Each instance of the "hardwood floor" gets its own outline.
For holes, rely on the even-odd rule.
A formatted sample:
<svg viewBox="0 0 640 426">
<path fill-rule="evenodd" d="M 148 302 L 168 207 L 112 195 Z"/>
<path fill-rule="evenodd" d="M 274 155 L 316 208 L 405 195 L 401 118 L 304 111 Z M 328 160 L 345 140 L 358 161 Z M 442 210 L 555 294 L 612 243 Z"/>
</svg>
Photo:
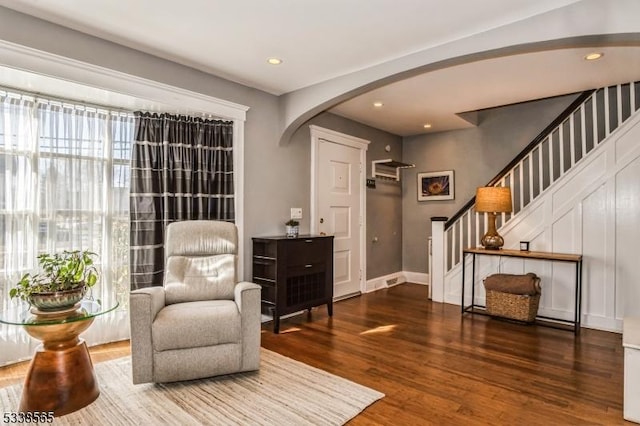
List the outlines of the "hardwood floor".
<svg viewBox="0 0 640 426">
<path fill-rule="evenodd" d="M 335 303 L 333 318 L 328 318 L 325 307 L 313 309 L 310 322 L 306 314 L 281 321 L 281 335 L 272 334 L 270 322 L 263 326 L 261 346 L 385 393 L 385 397 L 371 406 L 349 423 L 353 425 L 416 425 L 420 424 L 453 425 L 543 425 L 630 424 L 622 419 L 623 354 L 620 334 L 584 329 L 578 338 L 566 331 L 534 326 L 526 326 L 468 314 L 462 317 L 458 306 L 429 302 L 425 286 L 405 284 Z M 129 351 L 127 341 L 90 349 L 95 362 L 127 355 Z M 21 381 L 26 371 L 26 364 L 0 368 L 0 387 Z"/>
<path fill-rule="evenodd" d="M 579 337 L 562 330 L 511 323 L 482 316 L 461 316 L 459 306 L 428 302 L 426 286 L 405 284 L 334 304 L 334 318 L 328 318 L 324 308 L 313 311 L 311 323 L 304 315 L 282 321 L 280 335 L 274 335 L 266 326 L 262 336 L 262 346 L 385 393 L 386 397 L 375 403 L 352 421 L 353 425 L 382 424 L 547 425 L 624 424 L 622 413 L 623 381 L 623 351 L 619 334 L 583 329 Z"/>
</svg>

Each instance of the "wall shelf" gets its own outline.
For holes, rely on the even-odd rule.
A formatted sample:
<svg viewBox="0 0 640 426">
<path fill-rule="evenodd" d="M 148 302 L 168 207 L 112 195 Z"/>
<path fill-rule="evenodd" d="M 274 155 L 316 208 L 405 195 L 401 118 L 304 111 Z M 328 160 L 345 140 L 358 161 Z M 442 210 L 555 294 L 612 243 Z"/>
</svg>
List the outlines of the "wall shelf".
<svg viewBox="0 0 640 426">
<path fill-rule="evenodd" d="M 415 165 L 392 160 L 393 159 L 384 159 L 380 160 L 376 160 L 372 161 L 372 178 L 378 178 L 391 179 L 396 181 L 400 181 L 400 170 L 402 169 L 415 167 Z"/>
</svg>

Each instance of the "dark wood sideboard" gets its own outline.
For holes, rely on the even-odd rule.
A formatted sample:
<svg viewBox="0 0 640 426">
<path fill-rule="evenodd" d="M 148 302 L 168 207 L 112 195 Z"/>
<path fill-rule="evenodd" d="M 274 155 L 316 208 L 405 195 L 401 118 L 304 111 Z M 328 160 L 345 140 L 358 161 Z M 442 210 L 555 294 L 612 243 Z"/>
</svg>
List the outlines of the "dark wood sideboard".
<svg viewBox="0 0 640 426">
<path fill-rule="evenodd" d="M 296 238 L 289 238 L 285 236 L 253 237 L 253 282 L 262 286 L 262 312 L 273 316 L 273 332 L 279 334 L 279 324 L 281 316 L 326 304 L 329 316 L 333 314 L 333 236 L 300 235 Z"/>
</svg>

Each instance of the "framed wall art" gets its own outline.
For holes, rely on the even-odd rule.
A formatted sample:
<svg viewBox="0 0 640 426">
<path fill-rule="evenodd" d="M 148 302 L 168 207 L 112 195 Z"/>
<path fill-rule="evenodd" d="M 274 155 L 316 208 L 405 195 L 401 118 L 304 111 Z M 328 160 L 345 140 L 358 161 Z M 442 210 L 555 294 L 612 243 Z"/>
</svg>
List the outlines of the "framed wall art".
<svg viewBox="0 0 640 426">
<path fill-rule="evenodd" d="M 417 191 L 418 201 L 429 201 L 450 200 L 454 199 L 454 174 L 453 169 L 449 171 L 427 172 L 417 174 L 418 181 L 417 184 Z"/>
</svg>

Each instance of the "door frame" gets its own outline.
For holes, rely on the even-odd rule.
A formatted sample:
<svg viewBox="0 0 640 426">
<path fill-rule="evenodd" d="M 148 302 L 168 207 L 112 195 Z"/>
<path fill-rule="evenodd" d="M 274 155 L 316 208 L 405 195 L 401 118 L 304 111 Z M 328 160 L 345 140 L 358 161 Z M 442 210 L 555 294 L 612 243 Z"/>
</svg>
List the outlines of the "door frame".
<svg viewBox="0 0 640 426">
<path fill-rule="evenodd" d="M 365 186 L 366 180 L 366 153 L 370 141 L 314 125 L 310 125 L 311 141 L 311 181 L 310 214 L 310 232 L 315 235 L 318 231 L 319 203 L 319 181 L 318 177 L 319 165 L 319 147 L 321 140 L 358 149 L 360 153 L 360 168 L 359 172 L 360 194 L 359 201 L 360 205 L 359 236 L 360 264 L 359 281 L 360 292 L 364 293 L 366 289 L 366 194 Z"/>
</svg>

